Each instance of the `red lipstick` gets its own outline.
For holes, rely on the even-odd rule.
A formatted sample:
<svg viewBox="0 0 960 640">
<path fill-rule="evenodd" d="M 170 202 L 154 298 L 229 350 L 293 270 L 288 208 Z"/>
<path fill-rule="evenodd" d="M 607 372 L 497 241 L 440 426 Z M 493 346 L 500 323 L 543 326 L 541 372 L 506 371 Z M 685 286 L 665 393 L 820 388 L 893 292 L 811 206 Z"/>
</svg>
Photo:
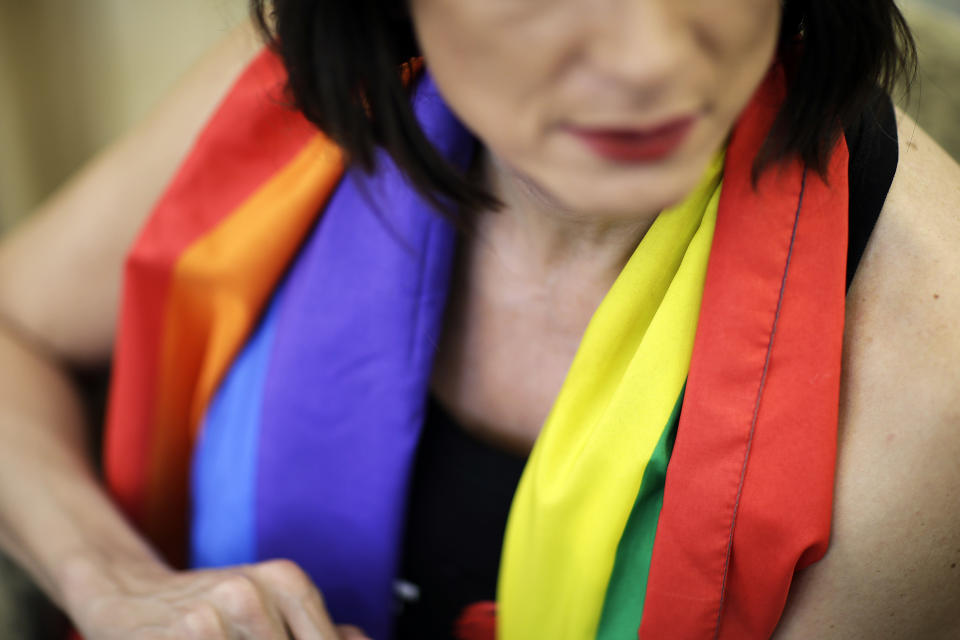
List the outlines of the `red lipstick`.
<svg viewBox="0 0 960 640">
<path fill-rule="evenodd" d="M 695 118 L 685 117 L 646 129 L 592 128 L 571 127 L 569 131 L 597 154 L 607 159 L 624 163 L 640 163 L 658 160 L 672 153 L 683 141 L 695 122 Z"/>
</svg>

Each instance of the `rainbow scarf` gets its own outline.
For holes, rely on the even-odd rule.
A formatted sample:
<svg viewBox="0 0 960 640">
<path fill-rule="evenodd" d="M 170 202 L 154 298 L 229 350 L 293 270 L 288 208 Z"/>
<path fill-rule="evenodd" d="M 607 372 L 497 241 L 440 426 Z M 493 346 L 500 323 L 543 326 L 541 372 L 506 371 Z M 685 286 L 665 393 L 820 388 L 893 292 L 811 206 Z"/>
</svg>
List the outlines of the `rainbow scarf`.
<svg viewBox="0 0 960 640">
<path fill-rule="evenodd" d="M 375 176 L 344 167 L 337 147 L 282 104 L 283 70 L 266 52 L 251 65 L 221 105 L 143 231 L 129 256 L 108 423 L 106 458 L 109 487 L 128 514 L 174 562 L 203 566 L 292 557 L 316 580 L 336 621 L 360 624 L 377 639 L 390 636 L 392 582 L 396 572 L 408 477 L 420 430 L 434 349 L 446 300 L 456 232 L 415 192 L 385 155 Z M 832 498 L 846 255 L 846 147 L 836 145 L 825 181 L 796 162 L 765 174 L 754 189 L 749 169 L 784 94 L 783 75 L 775 67 L 743 114 L 729 142 L 719 191 L 719 161 L 685 203 L 660 215 L 592 319 L 560 395 L 530 458 L 512 507 L 501 569 L 498 624 L 500 638 L 762 638 L 773 633 L 795 571 L 821 558 L 828 541 Z M 451 163 L 465 168 L 474 153 L 474 141 L 449 112 L 427 76 L 418 85 L 413 104 L 426 134 Z"/>
</svg>

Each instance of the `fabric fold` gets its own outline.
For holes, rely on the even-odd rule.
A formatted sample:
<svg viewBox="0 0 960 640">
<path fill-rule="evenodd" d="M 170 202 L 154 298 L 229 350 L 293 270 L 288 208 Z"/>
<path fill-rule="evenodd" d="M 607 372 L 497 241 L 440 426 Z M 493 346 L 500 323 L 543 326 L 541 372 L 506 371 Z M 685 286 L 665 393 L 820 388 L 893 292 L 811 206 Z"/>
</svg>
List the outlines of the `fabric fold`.
<svg viewBox="0 0 960 640">
<path fill-rule="evenodd" d="M 767 135 L 785 93 L 783 70 L 775 67 L 742 116 L 729 144 L 724 188 L 686 392 L 676 442 L 667 473 L 663 507 L 657 528 L 640 639 L 768 638 L 777 627 L 795 570 L 819 559 L 826 551 L 830 530 L 838 413 L 847 230 L 847 149 L 842 139 L 833 148 L 825 178 L 813 173 L 795 159 L 767 171 L 755 186 L 752 180 L 753 156 Z"/>
</svg>

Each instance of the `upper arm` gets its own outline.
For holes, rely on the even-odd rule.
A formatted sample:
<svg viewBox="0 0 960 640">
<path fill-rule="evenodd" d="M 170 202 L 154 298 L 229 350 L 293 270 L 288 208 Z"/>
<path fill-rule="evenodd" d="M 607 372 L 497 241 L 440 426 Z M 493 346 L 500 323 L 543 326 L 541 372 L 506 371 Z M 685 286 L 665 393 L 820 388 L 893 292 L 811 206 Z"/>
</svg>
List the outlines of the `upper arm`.
<svg viewBox="0 0 960 640">
<path fill-rule="evenodd" d="M 960 631 L 960 448 L 960 168 L 909 118 L 899 113 L 900 162 L 888 198 L 848 296 L 841 403 L 837 477 L 831 546 L 824 559 L 798 575 L 777 638 L 954 638 Z"/>
<path fill-rule="evenodd" d="M 202 127 L 237 76 L 261 47 L 252 26 L 247 24 L 233 31 L 195 66 L 144 122 L 98 155 L 9 234 L 0 239 L 0 325 L 6 325 L 57 356 L 77 362 L 106 361 L 112 347 L 119 301 L 124 257 L 135 236 Z"/>
</svg>

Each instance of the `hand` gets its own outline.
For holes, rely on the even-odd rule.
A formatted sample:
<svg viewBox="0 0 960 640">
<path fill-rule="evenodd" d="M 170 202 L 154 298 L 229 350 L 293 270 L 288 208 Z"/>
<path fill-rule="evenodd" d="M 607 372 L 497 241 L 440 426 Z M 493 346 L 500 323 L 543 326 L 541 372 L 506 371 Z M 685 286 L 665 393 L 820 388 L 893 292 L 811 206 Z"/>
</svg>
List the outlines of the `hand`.
<svg viewBox="0 0 960 640">
<path fill-rule="evenodd" d="M 363 640 L 367 637 L 356 627 L 334 625 L 329 618 L 321 594 L 304 572 L 291 561 L 277 560 L 257 564 L 221 569 L 177 572 L 154 562 L 106 568 L 88 562 L 76 563 L 70 568 L 65 596 L 68 613 L 86 640 L 312 640 Z"/>
</svg>

